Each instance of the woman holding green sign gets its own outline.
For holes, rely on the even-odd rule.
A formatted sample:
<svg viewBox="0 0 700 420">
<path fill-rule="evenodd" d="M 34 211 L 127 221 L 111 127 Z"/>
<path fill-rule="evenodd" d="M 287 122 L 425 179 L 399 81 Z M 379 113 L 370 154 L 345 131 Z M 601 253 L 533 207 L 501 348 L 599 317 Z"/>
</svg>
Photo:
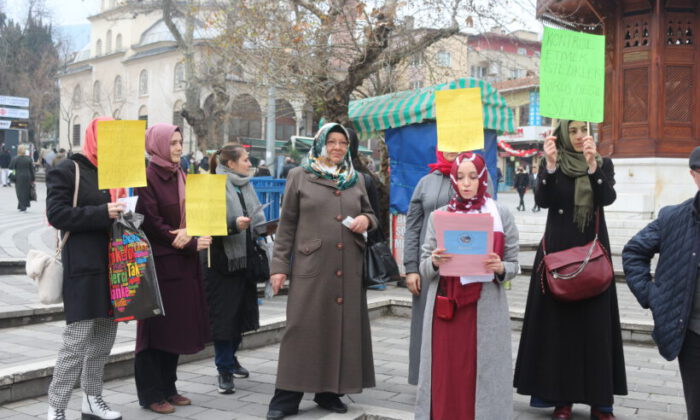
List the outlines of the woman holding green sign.
<svg viewBox="0 0 700 420">
<path fill-rule="evenodd" d="M 548 254 L 590 244 L 596 237 L 608 256 L 610 248 L 603 207 L 612 204 L 616 198 L 613 163 L 609 158 L 601 158 L 585 122 L 562 120 L 552 136 L 547 137 L 535 195 L 536 205 L 549 210 L 544 236 L 538 248 L 534 263 L 515 371 L 514 384 L 518 393 L 531 396 L 531 406 L 555 408 L 551 419 L 571 419 L 573 402 L 591 405 L 591 418 L 601 420 L 613 419 L 613 395 L 627 395 L 627 387 L 618 306 L 614 281 L 601 293 L 587 299 L 568 301 L 555 297 L 545 278 L 543 259 L 546 250 Z"/>
</svg>

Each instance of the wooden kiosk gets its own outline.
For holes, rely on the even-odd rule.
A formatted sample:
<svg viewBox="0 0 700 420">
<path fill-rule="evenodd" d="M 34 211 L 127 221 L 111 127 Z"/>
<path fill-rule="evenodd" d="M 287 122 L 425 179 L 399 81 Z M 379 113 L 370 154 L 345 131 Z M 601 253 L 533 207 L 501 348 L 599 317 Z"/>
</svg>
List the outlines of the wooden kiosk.
<svg viewBox="0 0 700 420">
<path fill-rule="evenodd" d="M 606 36 L 605 111 L 604 121 L 599 127 L 600 153 L 612 157 L 615 162 L 618 199 L 612 210 L 648 217 L 656 214 L 661 206 L 679 203 L 694 195 L 697 190 L 688 173 L 687 157 L 694 147 L 700 145 L 700 41 L 697 35 L 700 31 L 700 0 L 537 0 L 537 17 L 547 24 Z"/>
</svg>

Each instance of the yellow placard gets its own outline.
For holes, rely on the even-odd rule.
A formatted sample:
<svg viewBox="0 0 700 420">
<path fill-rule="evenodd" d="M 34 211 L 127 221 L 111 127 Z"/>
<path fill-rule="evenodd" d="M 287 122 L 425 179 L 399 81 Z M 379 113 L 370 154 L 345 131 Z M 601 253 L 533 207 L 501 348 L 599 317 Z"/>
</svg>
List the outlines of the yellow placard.
<svg viewBox="0 0 700 420">
<path fill-rule="evenodd" d="M 98 189 L 141 187 L 147 186 L 145 156 L 145 134 L 146 122 L 141 120 L 115 120 L 111 121 L 98 121 L 97 127 Z"/>
<path fill-rule="evenodd" d="M 435 91 L 435 97 L 437 132 L 437 149 L 444 152 L 458 152 L 484 149 L 483 112 L 481 98 L 481 88 L 471 88 Z"/>
<path fill-rule="evenodd" d="M 228 232 L 227 227 L 226 198 L 226 175 L 198 174 L 187 174 L 185 208 L 186 214 L 186 231 L 189 236 L 226 236 Z"/>
</svg>

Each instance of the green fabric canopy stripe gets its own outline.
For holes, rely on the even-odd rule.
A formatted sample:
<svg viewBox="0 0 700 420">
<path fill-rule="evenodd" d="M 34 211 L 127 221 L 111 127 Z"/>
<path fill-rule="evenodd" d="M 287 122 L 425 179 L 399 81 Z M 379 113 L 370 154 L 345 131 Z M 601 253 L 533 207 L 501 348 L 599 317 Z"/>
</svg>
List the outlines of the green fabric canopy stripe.
<svg viewBox="0 0 700 420">
<path fill-rule="evenodd" d="M 427 119 L 435 119 L 435 91 L 446 89 L 455 89 L 480 86 L 482 95 L 484 126 L 501 132 L 514 132 L 514 123 L 512 113 L 503 97 L 489 84 L 481 79 L 465 78 L 442 84 L 428 87 L 413 91 L 403 91 L 381 96 L 352 101 L 349 105 L 349 116 L 358 131 L 366 133 L 422 122 Z"/>
</svg>

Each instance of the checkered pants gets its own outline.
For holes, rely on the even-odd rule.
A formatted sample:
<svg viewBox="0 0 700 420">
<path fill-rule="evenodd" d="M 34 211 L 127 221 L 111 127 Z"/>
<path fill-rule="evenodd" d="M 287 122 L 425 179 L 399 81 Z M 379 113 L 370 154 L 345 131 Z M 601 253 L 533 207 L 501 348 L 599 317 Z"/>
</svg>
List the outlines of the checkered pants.
<svg viewBox="0 0 700 420">
<path fill-rule="evenodd" d="M 73 389 L 80 377 L 81 387 L 86 394 L 93 396 L 102 394 L 104 368 L 115 339 L 118 324 L 111 319 L 100 318 L 96 319 L 80 321 L 71 323 L 66 326 L 63 333 L 63 345 L 59 351 L 48 393 L 48 398 L 50 406 L 56 409 L 66 409 Z"/>
</svg>

